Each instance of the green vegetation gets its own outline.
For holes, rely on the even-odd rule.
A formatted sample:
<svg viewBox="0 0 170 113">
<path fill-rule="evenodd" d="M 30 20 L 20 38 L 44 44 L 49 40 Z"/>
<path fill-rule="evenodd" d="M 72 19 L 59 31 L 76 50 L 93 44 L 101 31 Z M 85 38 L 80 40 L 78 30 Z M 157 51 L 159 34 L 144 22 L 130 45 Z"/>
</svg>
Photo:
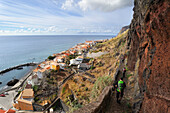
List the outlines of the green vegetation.
<svg viewBox="0 0 170 113">
<path fill-rule="evenodd" d="M 49 56 L 48 59 L 50 60 L 52 60 L 56 57 L 54 56 Z"/>
<path fill-rule="evenodd" d="M 35 100 L 34 101 L 36 102 L 40 100 L 41 99 L 37 97 L 33 99 Z"/>
<path fill-rule="evenodd" d="M 99 77 L 96 81 L 92 89 L 92 95 L 91 93 L 92 98 L 97 98 L 99 95 L 100 94 L 102 93 L 103 89 L 107 86 L 111 85 L 112 81 L 113 81 L 111 76 L 101 76 L 103 77 Z"/>
<path fill-rule="evenodd" d="M 65 87 L 63 87 L 62 92 L 63 93 L 65 93 Z"/>
<path fill-rule="evenodd" d="M 57 72 L 57 70 L 52 69 L 51 71 L 52 73 Z"/>
<path fill-rule="evenodd" d="M 92 65 L 90 69 L 92 70 L 96 68 L 94 66 L 93 67 Z"/>
<path fill-rule="evenodd" d="M 128 67 L 126 65 L 125 67 L 126 71 L 129 71 Z"/>
<path fill-rule="evenodd" d="M 128 77 L 132 76 L 132 74 L 128 74 L 127 77 L 130 78 Z"/>
<path fill-rule="evenodd" d="M 132 108 L 131 107 L 130 103 L 127 102 L 126 104 L 128 108 Z"/>
<path fill-rule="evenodd" d="M 74 59 L 79 55 L 69 55 L 69 59 Z"/>
<path fill-rule="evenodd" d="M 86 86 L 84 85 L 86 84 L 81 84 L 82 87 Z"/>
<path fill-rule="evenodd" d="M 18 96 L 21 92 L 22 91 L 18 91 L 18 95 L 17 93 Z"/>
<path fill-rule="evenodd" d="M 78 103 L 78 100 L 74 100 L 74 101 L 70 103 L 69 101 L 69 103 L 72 107 L 71 109 L 70 107 L 69 113 L 72 113 L 79 108 L 83 107 L 82 106 L 82 105 Z"/>
<path fill-rule="evenodd" d="M 97 43 L 95 47 L 97 48 L 101 48 L 106 45 L 105 44 L 105 43 L 98 43 L 98 45 Z"/>
<path fill-rule="evenodd" d="M 38 87 L 39 86 L 35 85 L 34 84 L 33 89 L 35 92 L 38 91 Z"/>
</svg>

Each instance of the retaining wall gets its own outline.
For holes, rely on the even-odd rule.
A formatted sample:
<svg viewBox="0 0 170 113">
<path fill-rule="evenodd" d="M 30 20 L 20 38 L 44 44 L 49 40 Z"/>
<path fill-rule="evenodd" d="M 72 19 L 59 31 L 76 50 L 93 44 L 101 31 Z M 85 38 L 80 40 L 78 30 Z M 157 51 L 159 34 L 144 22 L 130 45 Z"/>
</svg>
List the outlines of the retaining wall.
<svg viewBox="0 0 170 113">
<path fill-rule="evenodd" d="M 112 86 L 107 86 L 109 87 L 106 87 L 97 99 L 97 101 L 91 103 L 87 105 L 86 105 L 83 107 L 74 112 L 75 113 L 104 113 L 105 109 L 107 105 L 107 103 L 109 103 L 111 96 L 112 90 Z"/>
</svg>

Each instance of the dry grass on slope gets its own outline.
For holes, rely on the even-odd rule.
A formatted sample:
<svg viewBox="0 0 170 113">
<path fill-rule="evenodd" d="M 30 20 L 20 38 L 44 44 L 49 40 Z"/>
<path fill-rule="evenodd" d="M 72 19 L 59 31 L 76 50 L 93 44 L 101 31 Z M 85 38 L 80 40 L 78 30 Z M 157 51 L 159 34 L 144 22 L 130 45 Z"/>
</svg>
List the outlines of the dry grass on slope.
<svg viewBox="0 0 170 113">
<path fill-rule="evenodd" d="M 78 73 L 80 74 L 73 77 L 73 78 L 65 83 L 66 84 L 68 85 L 67 88 L 63 89 L 64 90 L 61 96 L 62 100 L 68 105 L 71 107 L 71 105 L 67 98 L 68 98 L 69 94 L 68 95 L 66 89 L 68 90 L 72 90 L 72 94 L 73 92 L 75 96 L 78 101 L 79 104 L 84 105 L 88 104 L 90 102 L 95 101 L 95 100 L 105 87 L 112 84 L 114 74 L 119 65 L 119 59 L 122 53 L 123 54 L 124 54 L 125 46 L 124 48 L 125 42 L 125 38 L 127 34 L 128 30 L 114 38 L 111 39 L 106 42 L 102 43 L 98 43 L 94 48 L 95 51 L 109 52 L 106 54 L 102 55 L 94 60 L 94 67 L 96 68 L 88 70 L 87 73 L 88 73 L 95 76 L 95 78 L 89 78 L 83 73 Z M 90 79 L 91 81 L 88 80 Z M 95 83 L 93 82 L 96 81 Z"/>
</svg>

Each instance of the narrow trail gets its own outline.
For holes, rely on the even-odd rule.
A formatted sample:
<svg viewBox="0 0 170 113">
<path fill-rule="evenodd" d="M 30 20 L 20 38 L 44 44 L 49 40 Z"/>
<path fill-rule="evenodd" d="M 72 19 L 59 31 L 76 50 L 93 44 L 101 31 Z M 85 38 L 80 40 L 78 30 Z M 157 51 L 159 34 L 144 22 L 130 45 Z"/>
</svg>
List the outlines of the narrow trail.
<svg viewBox="0 0 170 113">
<path fill-rule="evenodd" d="M 124 95 L 119 105 L 116 100 L 116 89 L 112 92 L 112 96 L 111 97 L 110 102 L 109 102 L 105 112 L 103 113 L 132 113 L 132 109 L 129 107 L 128 100 L 125 98 L 127 93 L 128 93 L 127 86 L 128 88 L 127 83 L 128 85 L 127 71 L 123 81 L 126 83 L 126 87 L 124 91 Z M 119 80 L 123 75 L 122 71 L 124 67 L 124 62 L 121 61 L 120 65 L 119 70 L 120 71 L 118 77 L 117 75 L 117 80 L 115 82 Z"/>
</svg>

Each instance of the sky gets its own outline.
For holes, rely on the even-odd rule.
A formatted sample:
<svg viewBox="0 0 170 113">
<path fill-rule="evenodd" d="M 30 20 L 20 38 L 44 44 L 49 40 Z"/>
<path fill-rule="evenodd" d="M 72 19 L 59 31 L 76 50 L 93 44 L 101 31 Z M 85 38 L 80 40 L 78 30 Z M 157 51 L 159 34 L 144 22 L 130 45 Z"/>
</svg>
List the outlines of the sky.
<svg viewBox="0 0 170 113">
<path fill-rule="evenodd" d="M 129 25 L 133 16 L 133 0 L 0 0 L 0 35 L 94 35 L 116 35 L 120 30 L 124 26 Z"/>
</svg>

